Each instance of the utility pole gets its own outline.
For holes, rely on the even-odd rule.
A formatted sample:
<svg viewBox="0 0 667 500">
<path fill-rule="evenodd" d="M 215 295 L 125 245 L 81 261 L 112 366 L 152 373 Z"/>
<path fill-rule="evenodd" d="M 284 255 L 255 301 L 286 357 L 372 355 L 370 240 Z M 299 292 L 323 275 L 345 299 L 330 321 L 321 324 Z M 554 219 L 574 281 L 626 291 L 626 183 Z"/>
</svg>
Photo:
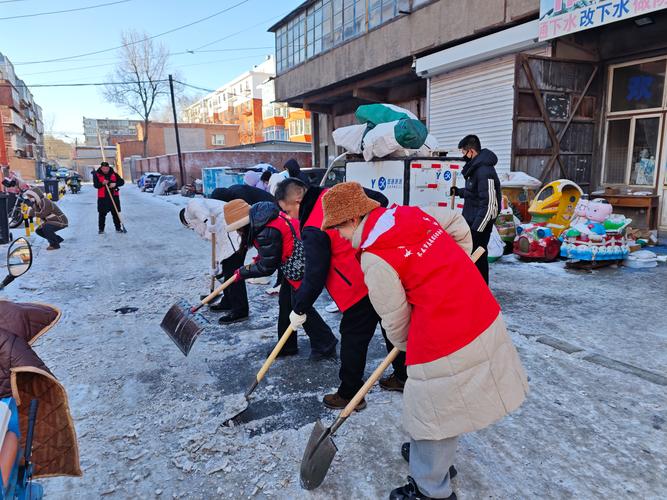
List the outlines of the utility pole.
<svg viewBox="0 0 667 500">
<path fill-rule="evenodd" d="M 168 75 L 169 81 L 170 91 L 174 122 L 174 126 L 176 138 L 177 153 L 178 157 L 180 174 L 181 182 L 181 187 L 185 186 L 185 174 L 182 157 L 181 150 L 179 133 L 178 126 L 176 105 L 175 104 L 175 99 L 173 83 L 173 79 L 171 74 Z"/>
</svg>

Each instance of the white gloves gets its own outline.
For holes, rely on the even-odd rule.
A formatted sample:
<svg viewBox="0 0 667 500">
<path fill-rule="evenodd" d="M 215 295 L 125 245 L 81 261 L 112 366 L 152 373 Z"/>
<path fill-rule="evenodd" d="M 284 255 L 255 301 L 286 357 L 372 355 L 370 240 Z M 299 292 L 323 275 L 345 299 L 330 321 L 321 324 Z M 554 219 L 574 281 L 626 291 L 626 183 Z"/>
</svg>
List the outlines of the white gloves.
<svg viewBox="0 0 667 500">
<path fill-rule="evenodd" d="M 211 268 L 210 271 L 210 276 L 215 278 L 216 277 L 221 274 L 222 274 L 222 270 L 220 265 L 218 264 L 215 268 Z"/>
<path fill-rule="evenodd" d="M 294 329 L 292 330 L 297 330 L 301 327 L 303 326 L 307 319 L 307 315 L 305 314 L 300 315 L 293 311 L 292 311 L 289 316 L 290 322 L 290 326 Z"/>
</svg>

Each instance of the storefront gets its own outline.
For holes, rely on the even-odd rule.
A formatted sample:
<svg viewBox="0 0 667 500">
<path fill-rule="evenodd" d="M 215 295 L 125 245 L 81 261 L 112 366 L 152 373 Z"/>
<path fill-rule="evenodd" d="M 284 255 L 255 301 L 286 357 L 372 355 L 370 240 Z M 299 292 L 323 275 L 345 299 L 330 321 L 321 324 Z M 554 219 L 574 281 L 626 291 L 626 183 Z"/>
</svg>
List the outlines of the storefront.
<svg viewBox="0 0 667 500">
<path fill-rule="evenodd" d="M 623 211 L 630 212 L 636 225 L 657 227 L 667 231 L 667 130 L 667 0 L 651 0 L 643 2 L 589 2 L 593 5 L 581 7 L 578 2 L 568 2 L 561 0 L 541 0 L 540 39 L 553 41 L 554 55 L 561 57 L 565 55 L 588 60 L 600 69 L 599 78 L 601 101 L 598 105 L 598 137 L 594 144 L 594 159 L 599 168 L 592 170 L 591 188 L 604 193 Z"/>
<path fill-rule="evenodd" d="M 483 146 L 492 149 L 499 158 L 497 170 L 509 172 L 512 168 L 512 144 L 515 97 L 514 85 L 516 68 L 516 53 L 525 52 L 547 56 L 550 52 L 550 43 L 538 43 L 537 38 L 538 21 L 532 21 L 417 59 L 416 64 L 417 74 L 428 79 L 427 95 L 428 123 L 429 131 L 438 139 L 441 149 L 455 152 L 460 139 L 471 132 L 479 136 Z"/>
</svg>

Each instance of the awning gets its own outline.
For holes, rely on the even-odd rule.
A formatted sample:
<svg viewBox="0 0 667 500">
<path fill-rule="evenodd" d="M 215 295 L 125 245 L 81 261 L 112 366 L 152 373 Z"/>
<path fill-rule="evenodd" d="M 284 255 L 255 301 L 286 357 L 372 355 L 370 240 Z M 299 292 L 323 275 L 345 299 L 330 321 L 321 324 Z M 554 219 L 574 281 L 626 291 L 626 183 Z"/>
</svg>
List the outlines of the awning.
<svg viewBox="0 0 667 500">
<path fill-rule="evenodd" d="M 536 20 L 464 43 L 421 58 L 416 59 L 416 73 L 420 76 L 426 78 L 494 58 L 535 47 L 537 45 L 539 22 Z"/>
</svg>

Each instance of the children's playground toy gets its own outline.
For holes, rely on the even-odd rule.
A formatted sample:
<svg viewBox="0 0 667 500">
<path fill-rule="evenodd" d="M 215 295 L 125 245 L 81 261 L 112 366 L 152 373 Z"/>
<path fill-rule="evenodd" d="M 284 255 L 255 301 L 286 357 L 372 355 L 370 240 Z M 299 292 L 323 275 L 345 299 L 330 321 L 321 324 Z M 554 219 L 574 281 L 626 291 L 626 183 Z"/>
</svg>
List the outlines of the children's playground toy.
<svg viewBox="0 0 667 500">
<path fill-rule="evenodd" d="M 526 260 L 553 261 L 559 257 L 561 242 L 558 238 L 564 230 L 569 227 L 575 212 L 576 207 L 583 193 L 580 187 L 572 181 L 566 180 L 557 180 L 546 185 L 541 189 L 529 207 L 531 222 L 517 227 L 517 236 L 514 242 L 514 253 Z"/>
<path fill-rule="evenodd" d="M 622 215 L 612 213 L 613 207 L 604 199 L 597 199 L 590 201 L 582 199 L 577 206 L 571 227 L 564 232 L 561 238 L 563 242 L 560 252 L 561 256 L 572 260 L 593 262 L 602 261 L 619 261 L 624 259 L 630 254 L 625 235 L 625 230 L 632 221 Z"/>
</svg>

